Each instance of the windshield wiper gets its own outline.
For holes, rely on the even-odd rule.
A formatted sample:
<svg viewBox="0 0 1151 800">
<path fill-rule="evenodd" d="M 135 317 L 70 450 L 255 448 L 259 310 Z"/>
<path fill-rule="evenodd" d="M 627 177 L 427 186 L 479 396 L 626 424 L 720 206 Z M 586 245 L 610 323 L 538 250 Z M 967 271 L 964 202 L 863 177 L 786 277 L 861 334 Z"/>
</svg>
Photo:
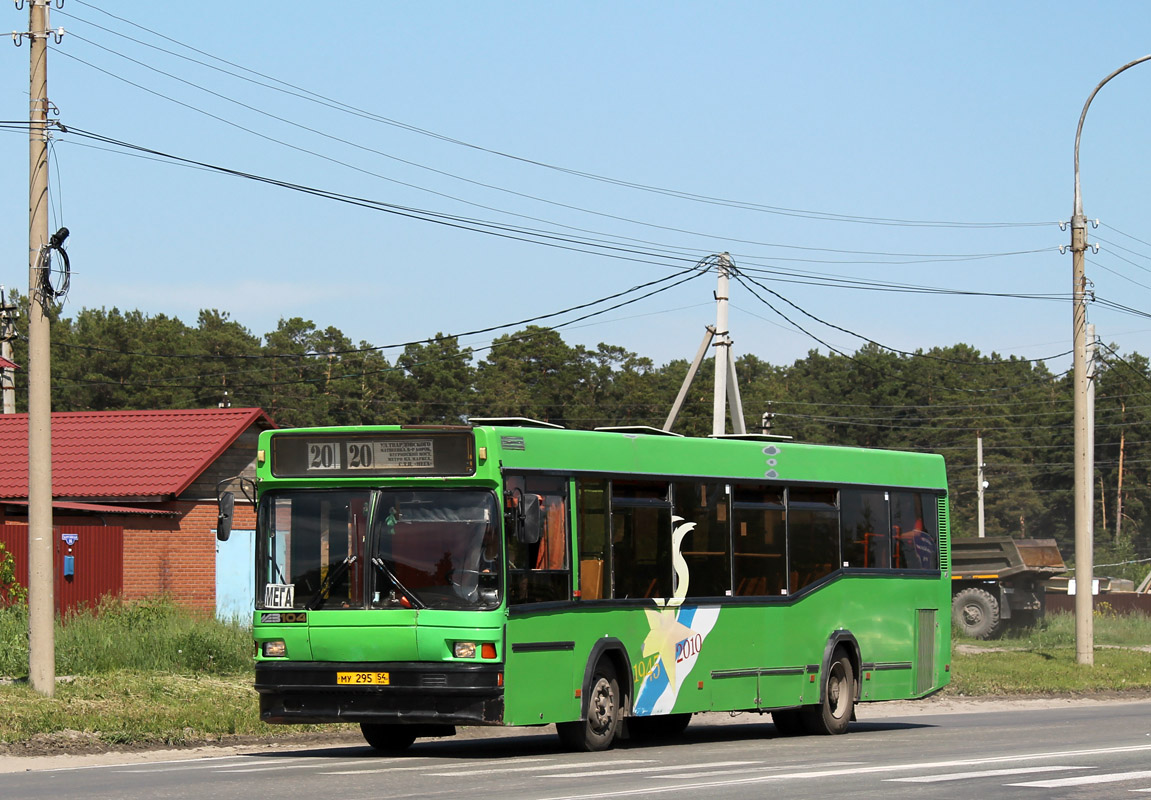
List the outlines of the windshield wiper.
<svg viewBox="0 0 1151 800">
<path fill-rule="evenodd" d="M 426 608 L 426 605 L 413 593 L 402 584 L 383 559 L 378 556 L 373 556 L 370 562 L 385 575 L 392 583 L 412 604 L 419 608 Z"/>
<path fill-rule="evenodd" d="M 350 566 L 357 560 L 357 556 L 353 554 L 345 558 L 342 563 L 328 573 L 317 592 L 305 607 L 307 610 L 315 610 L 319 608 L 326 599 L 325 594 L 329 592 L 333 584 L 346 573 Z"/>
</svg>

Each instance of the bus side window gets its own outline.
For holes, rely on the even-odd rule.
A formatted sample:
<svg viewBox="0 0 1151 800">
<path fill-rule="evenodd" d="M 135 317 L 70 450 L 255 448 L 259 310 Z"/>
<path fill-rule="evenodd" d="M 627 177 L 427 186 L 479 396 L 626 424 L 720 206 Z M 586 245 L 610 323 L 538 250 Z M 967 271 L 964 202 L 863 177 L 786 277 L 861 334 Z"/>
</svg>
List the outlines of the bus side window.
<svg viewBox="0 0 1151 800">
<path fill-rule="evenodd" d="M 892 532 L 894 547 L 895 567 L 901 569 L 930 570 L 939 569 L 938 522 L 938 512 L 935 498 L 932 494 L 913 492 L 891 492 Z"/>
<path fill-rule="evenodd" d="M 514 522 L 506 526 L 505 539 L 508 561 L 508 585 L 509 603 L 522 603 L 570 600 L 570 573 L 568 555 L 568 511 L 566 482 L 563 478 L 507 476 L 505 480 L 505 493 L 512 503 L 511 515 L 516 514 L 516 505 L 521 503 L 538 508 L 538 526 L 523 536 L 518 535 Z M 531 514 L 534 523 L 537 515 Z"/>
<path fill-rule="evenodd" d="M 842 553 L 843 567 L 850 568 L 886 569 L 891 567 L 890 554 L 890 525 L 888 519 L 887 501 L 884 491 L 869 491 L 854 489 L 844 489 L 840 491 L 841 503 Z"/>
<path fill-rule="evenodd" d="M 733 487 L 732 508 L 732 541 L 734 587 L 733 591 L 736 596 L 778 596 L 787 594 L 786 544 L 783 490 L 777 487 L 738 484 Z"/>
<path fill-rule="evenodd" d="M 788 543 L 788 554 L 790 570 L 789 591 L 793 593 L 829 574 L 840 567 L 840 524 L 836 489 L 788 488 L 787 517 Z"/>
<path fill-rule="evenodd" d="M 683 536 L 680 546 L 680 552 L 688 569 L 687 597 L 711 597 L 729 595 L 731 591 L 730 519 L 726 486 L 722 483 L 694 483 L 678 482 L 673 485 L 674 498 L 673 513 L 683 519 L 677 526 L 694 524 L 694 528 Z M 677 582 L 673 581 L 674 594 L 680 593 Z"/>
<path fill-rule="evenodd" d="M 582 600 L 604 599 L 610 596 L 610 586 L 605 582 L 610 576 L 610 540 L 608 536 L 608 481 L 579 479 L 577 483 L 577 525 L 579 549 L 579 585 Z"/>
<path fill-rule="evenodd" d="M 671 523 L 671 507 L 668 483 L 660 481 L 613 480 L 612 485 L 611 518 L 613 535 L 612 558 L 613 598 L 667 598 L 672 596 Z"/>
</svg>

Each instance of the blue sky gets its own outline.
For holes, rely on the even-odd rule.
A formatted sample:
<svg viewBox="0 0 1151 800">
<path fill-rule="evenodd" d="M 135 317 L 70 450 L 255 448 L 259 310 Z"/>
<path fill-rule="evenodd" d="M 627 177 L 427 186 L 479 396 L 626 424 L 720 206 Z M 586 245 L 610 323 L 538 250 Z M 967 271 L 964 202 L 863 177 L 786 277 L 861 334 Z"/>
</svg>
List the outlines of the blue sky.
<svg viewBox="0 0 1151 800">
<path fill-rule="evenodd" d="M 77 134 L 57 134 L 51 168 L 53 227 L 68 225 L 73 276 L 67 309 L 115 306 L 177 316 L 192 324 L 200 308 L 222 309 L 260 336 L 294 315 L 378 345 L 482 328 L 560 310 L 668 276 L 708 254 L 729 250 L 740 269 L 783 298 L 758 292 L 809 332 L 798 331 L 742 286 L 733 285 L 731 325 L 736 350 L 782 365 L 829 345 L 852 353 L 866 338 L 903 351 L 965 342 L 981 350 L 1038 359 L 1071 350 L 1071 256 L 1057 251 L 1070 237 L 1056 225 L 1072 212 L 1074 127 L 1088 94 L 1106 74 L 1151 50 L 1149 6 L 1135 2 L 1093 7 L 1070 3 L 466 2 L 251 2 L 141 3 L 67 0 L 50 21 L 67 32 L 49 54 L 49 94 L 65 126 L 209 164 L 404 207 L 538 229 L 567 239 L 579 233 L 649 256 L 609 257 L 465 231 L 102 149 Z M 1151 169 L 1146 161 L 1151 65 L 1145 63 L 1110 82 L 1089 111 L 1080 153 L 1085 213 L 1105 224 L 1088 237 L 1103 248 L 1087 265 L 1098 298 L 1140 311 L 1151 308 Z M 660 363 L 693 356 L 705 324 L 714 321 L 714 276 L 706 276 L 562 330 L 570 343 L 616 343 Z M 0 236 L 10 254 L 0 282 L 26 291 L 27 135 L 3 130 L 0 140 L 8 165 Z M 1151 353 L 1151 319 L 1100 304 L 1089 311 L 1100 337 L 1125 352 Z M 7 121 L 27 118 L 27 46 L 7 49 L 0 86 Z M 204 53 L 326 98 L 325 106 L 238 79 L 242 71 Z M 740 204 L 706 203 L 581 177 L 527 161 Z M 892 284 L 1050 299 L 874 291 Z M 149 48 L 124 36 L 215 65 L 223 72 Z M 8 9 L 11 29 L 26 30 L 27 12 Z M 948 225 L 878 224 L 876 220 L 924 221 Z M 1071 364 L 1065 355 L 1048 362 L 1057 373 Z M 817 213 L 773 213 L 753 205 Z M 482 348 L 492 333 L 464 341 Z"/>
</svg>

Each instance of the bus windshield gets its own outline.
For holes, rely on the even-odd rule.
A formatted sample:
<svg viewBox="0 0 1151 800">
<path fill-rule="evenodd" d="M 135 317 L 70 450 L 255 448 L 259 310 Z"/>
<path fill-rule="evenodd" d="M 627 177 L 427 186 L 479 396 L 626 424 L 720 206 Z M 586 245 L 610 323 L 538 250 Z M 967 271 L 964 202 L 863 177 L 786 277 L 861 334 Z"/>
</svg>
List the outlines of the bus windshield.
<svg viewBox="0 0 1151 800">
<path fill-rule="evenodd" d="M 499 606 L 501 585 L 498 506 L 493 492 L 480 490 L 298 490 L 270 493 L 260 504 L 257 602 L 265 609 L 350 609 L 398 607 L 461 609 L 491 609 Z"/>
<path fill-rule="evenodd" d="M 500 549 L 498 506 L 493 492 L 478 490 L 430 490 L 400 491 L 390 490 L 377 493 L 372 527 L 373 563 L 378 565 L 377 578 L 381 583 L 391 582 L 373 601 L 385 605 L 405 597 L 411 605 L 435 608 L 496 608 L 500 601 Z"/>
</svg>

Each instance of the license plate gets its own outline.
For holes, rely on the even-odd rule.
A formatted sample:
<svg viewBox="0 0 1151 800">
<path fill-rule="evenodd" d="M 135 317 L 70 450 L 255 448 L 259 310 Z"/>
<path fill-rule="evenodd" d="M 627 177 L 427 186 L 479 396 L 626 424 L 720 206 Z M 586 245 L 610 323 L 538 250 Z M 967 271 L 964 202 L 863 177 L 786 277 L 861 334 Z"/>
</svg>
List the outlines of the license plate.
<svg viewBox="0 0 1151 800">
<path fill-rule="evenodd" d="M 390 673 L 386 672 L 337 672 L 337 685 L 390 685 Z"/>
</svg>

